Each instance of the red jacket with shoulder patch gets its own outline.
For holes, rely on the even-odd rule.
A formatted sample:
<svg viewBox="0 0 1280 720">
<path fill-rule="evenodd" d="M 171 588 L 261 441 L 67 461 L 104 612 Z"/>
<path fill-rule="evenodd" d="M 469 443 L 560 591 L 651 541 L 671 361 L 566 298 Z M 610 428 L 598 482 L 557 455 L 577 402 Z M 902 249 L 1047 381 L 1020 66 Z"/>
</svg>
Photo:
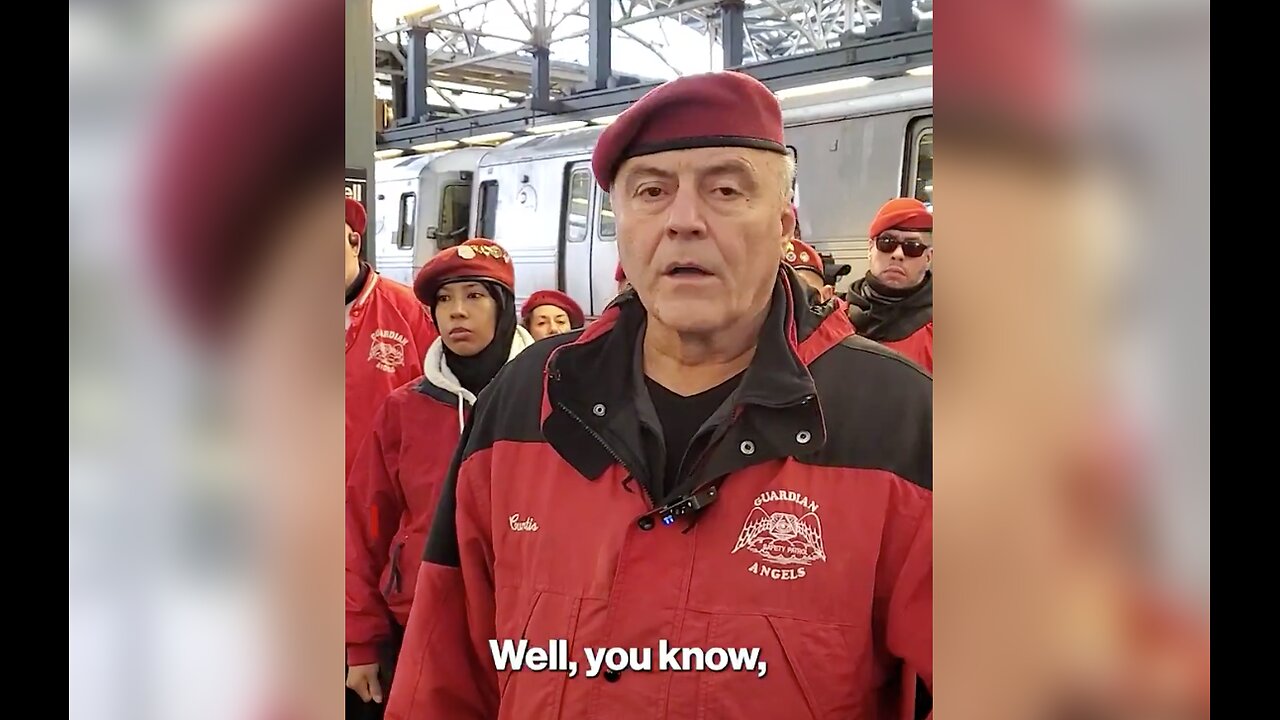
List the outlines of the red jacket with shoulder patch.
<svg viewBox="0 0 1280 720">
<path fill-rule="evenodd" d="M 424 364 L 424 376 L 397 389 L 388 396 L 372 421 L 372 430 L 359 450 L 348 478 L 346 506 L 346 641 L 349 666 L 378 662 L 380 648 L 391 636 L 391 620 L 404 627 L 408 620 L 418 571 L 441 491 L 474 399 L 445 366 L 443 341 L 437 340 L 429 347 Z M 534 342 L 530 334 L 517 326 L 509 357 L 514 357 Z"/>
<path fill-rule="evenodd" d="M 900 718 L 904 672 L 909 667 L 932 687 L 932 607 L 931 380 L 922 370 L 879 345 L 851 335 L 845 319 L 792 302 L 798 278 L 786 267 L 780 273 L 755 357 L 731 400 L 702 429 L 710 438 L 673 495 L 654 499 L 653 478 L 639 440 L 643 412 L 633 359 L 645 314 L 633 291 L 625 293 L 587 330 L 538 342 L 506 368 L 480 399 L 445 487 L 427 548 L 386 714 L 387 718 L 507 719 Z M 576 672 L 497 669 L 491 639 L 537 646 L 577 663 Z M 634 647 L 652 669 L 590 672 L 588 650 Z M 672 647 L 686 649 L 694 671 L 674 672 L 666 666 Z M 751 663 L 750 671 L 713 670 L 728 662 Z"/>
<path fill-rule="evenodd" d="M 428 347 L 438 335 L 424 308 L 408 287 L 370 271 L 363 289 L 347 311 L 349 322 L 346 332 L 345 379 L 346 475 L 349 476 L 356 453 L 369 431 L 374 414 L 388 394 L 405 383 L 422 375 L 423 358 Z"/>
</svg>

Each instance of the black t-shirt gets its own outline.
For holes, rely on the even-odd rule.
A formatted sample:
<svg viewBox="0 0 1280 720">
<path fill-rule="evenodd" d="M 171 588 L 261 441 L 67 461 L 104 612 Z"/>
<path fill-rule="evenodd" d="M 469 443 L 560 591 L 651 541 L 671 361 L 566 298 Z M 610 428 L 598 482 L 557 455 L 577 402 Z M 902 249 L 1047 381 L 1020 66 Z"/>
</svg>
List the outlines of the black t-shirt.
<svg viewBox="0 0 1280 720">
<path fill-rule="evenodd" d="M 704 435 L 697 448 L 689 448 L 702 426 L 733 392 L 739 384 L 744 373 L 740 373 L 715 387 L 691 396 L 682 396 L 671 391 L 646 376 L 645 381 L 648 392 L 662 430 L 664 448 L 663 461 L 651 460 L 650 468 L 661 471 L 662 476 L 654 479 L 658 486 L 655 499 L 664 498 L 671 494 L 681 482 L 682 461 L 687 460 L 688 465 L 682 469 L 685 474 L 689 473 L 701 447 L 711 434 Z"/>
</svg>

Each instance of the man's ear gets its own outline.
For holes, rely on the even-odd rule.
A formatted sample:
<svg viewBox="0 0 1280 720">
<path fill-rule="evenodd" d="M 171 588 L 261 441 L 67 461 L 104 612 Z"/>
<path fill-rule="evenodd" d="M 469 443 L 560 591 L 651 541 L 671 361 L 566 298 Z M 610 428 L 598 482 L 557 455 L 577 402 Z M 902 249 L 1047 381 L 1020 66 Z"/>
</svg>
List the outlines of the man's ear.
<svg viewBox="0 0 1280 720">
<path fill-rule="evenodd" d="M 784 248 L 786 241 L 793 239 L 796 227 L 796 217 L 789 206 L 785 206 L 783 212 L 782 218 L 783 242 L 782 244 Z"/>
<path fill-rule="evenodd" d="M 819 296 L 824 303 L 832 299 L 835 294 L 834 286 L 828 284 L 822 287 L 819 292 Z"/>
<path fill-rule="evenodd" d="M 353 231 L 349 233 L 347 238 L 349 246 L 356 252 L 357 256 L 361 252 L 362 240 L 360 234 Z"/>
</svg>

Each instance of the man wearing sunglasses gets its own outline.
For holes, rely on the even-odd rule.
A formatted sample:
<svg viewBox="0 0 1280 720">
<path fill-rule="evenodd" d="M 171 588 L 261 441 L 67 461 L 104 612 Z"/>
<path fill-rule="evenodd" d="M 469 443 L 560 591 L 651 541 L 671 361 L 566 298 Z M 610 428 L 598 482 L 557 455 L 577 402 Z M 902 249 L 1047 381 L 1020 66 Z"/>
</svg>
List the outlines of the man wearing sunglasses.
<svg viewBox="0 0 1280 720">
<path fill-rule="evenodd" d="M 932 215 L 923 203 L 913 198 L 894 198 L 880 208 L 869 229 L 869 270 L 866 276 L 853 282 L 846 297 L 850 305 L 849 316 L 859 334 L 892 348 L 932 373 L 932 277 L 930 268 L 933 255 Z"/>
</svg>

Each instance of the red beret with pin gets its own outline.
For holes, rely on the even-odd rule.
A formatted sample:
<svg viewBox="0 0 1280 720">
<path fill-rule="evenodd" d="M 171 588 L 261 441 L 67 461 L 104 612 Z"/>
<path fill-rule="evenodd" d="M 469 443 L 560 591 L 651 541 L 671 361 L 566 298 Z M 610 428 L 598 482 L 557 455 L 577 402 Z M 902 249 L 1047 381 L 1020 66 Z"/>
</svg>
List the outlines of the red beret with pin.
<svg viewBox="0 0 1280 720">
<path fill-rule="evenodd" d="M 498 283 L 514 294 L 514 270 L 510 256 L 501 245 L 485 238 L 473 238 L 457 246 L 444 249 L 435 255 L 417 274 L 413 288 L 418 300 L 428 307 L 434 306 L 438 289 L 449 282 L 476 281 L 486 280 Z"/>
</svg>

